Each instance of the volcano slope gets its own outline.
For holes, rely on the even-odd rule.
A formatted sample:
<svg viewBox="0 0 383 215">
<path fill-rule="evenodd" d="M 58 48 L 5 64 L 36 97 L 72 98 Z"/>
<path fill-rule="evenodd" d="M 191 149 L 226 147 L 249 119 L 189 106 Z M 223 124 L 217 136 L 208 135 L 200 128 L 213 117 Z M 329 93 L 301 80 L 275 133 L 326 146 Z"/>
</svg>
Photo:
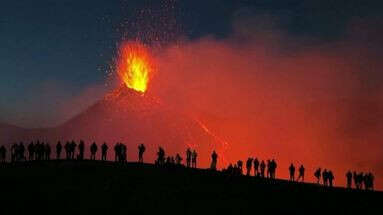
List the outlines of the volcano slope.
<svg viewBox="0 0 383 215">
<path fill-rule="evenodd" d="M 98 143 L 107 142 L 110 149 L 115 142 L 122 142 L 128 145 L 128 158 L 137 159 L 137 146 L 141 143 L 145 144 L 147 149 L 148 159 L 154 161 L 158 147 L 160 146 L 166 149 L 167 154 L 172 155 L 184 152 L 187 147 L 191 147 L 199 152 L 202 159 L 209 158 L 209 154 L 213 150 L 219 148 L 218 142 L 201 127 L 197 120 L 190 116 L 165 104 L 155 97 L 149 94 L 142 94 L 123 86 L 117 89 L 76 117 L 57 128 L 61 135 L 56 138 L 63 140 L 65 138 L 72 138 L 76 140 L 82 139 L 88 144 L 94 141 Z M 208 163 L 207 159 L 200 162 Z"/>
<path fill-rule="evenodd" d="M 379 203 L 383 197 L 383 192 L 371 192 L 351 190 L 340 188 L 324 188 L 314 184 L 292 183 L 280 180 L 270 181 L 270 180 L 244 176 L 230 177 L 219 172 L 197 169 L 189 169 L 182 167 L 174 167 L 162 168 L 147 164 L 130 163 L 126 164 L 118 164 L 109 162 L 89 161 L 39 161 L 3 165 L 0 169 L 1 201 L 0 214 L 147 214 L 293 214 L 370 214 L 380 212 L 382 207 Z"/>
<path fill-rule="evenodd" d="M 153 161 L 159 146 L 165 148 L 167 155 L 173 155 L 185 152 L 186 148 L 190 147 L 196 150 L 199 154 L 201 163 L 208 164 L 209 154 L 214 150 L 222 153 L 222 145 L 219 141 L 204 130 L 199 121 L 183 112 L 165 104 L 155 97 L 147 93 L 143 94 L 123 86 L 113 91 L 102 99 L 79 114 L 63 124 L 54 128 L 42 129 L 19 129 L 11 133 L 4 133 L 4 137 L 0 137 L 3 143 L 11 144 L 13 142 L 18 142 L 23 141 L 27 143 L 38 140 L 50 143 L 52 148 L 59 141 L 63 142 L 73 140 L 77 141 L 84 140 L 87 149 L 94 140 L 99 146 L 105 141 L 111 150 L 116 142 L 121 142 L 127 145 L 129 159 L 137 160 L 137 146 L 142 143 L 146 146 L 147 159 Z M 109 153 L 109 159 L 113 159 L 112 153 Z"/>
</svg>

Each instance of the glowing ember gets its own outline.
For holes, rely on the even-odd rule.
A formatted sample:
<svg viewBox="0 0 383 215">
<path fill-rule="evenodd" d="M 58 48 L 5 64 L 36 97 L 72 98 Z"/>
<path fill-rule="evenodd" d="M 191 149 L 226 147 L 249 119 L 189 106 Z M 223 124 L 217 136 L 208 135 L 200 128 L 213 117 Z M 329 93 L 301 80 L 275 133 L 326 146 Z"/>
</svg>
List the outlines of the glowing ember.
<svg viewBox="0 0 383 215">
<path fill-rule="evenodd" d="M 117 70 L 120 77 L 123 82 L 127 87 L 142 93 L 144 93 L 147 89 L 150 78 L 154 71 L 153 61 L 150 55 L 148 50 L 142 44 L 138 43 L 127 42 L 122 44 L 119 54 L 119 58 L 117 62 Z"/>
</svg>

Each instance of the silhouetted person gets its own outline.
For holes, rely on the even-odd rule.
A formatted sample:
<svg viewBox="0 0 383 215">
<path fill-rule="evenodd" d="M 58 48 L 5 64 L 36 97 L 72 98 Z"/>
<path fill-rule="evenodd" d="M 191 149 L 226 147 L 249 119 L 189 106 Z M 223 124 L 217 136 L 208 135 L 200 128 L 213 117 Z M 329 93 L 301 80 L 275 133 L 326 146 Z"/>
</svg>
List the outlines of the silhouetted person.
<svg viewBox="0 0 383 215">
<path fill-rule="evenodd" d="M 46 145 L 45 143 L 45 160 L 50 160 L 51 150 L 51 148 L 48 142 Z"/>
<path fill-rule="evenodd" d="M 91 159 L 92 160 L 96 160 L 96 155 L 98 147 L 97 146 L 95 142 L 93 142 L 90 148 L 91 154 L 90 160 Z"/>
<path fill-rule="evenodd" d="M 159 166 L 163 166 L 165 163 L 165 152 L 163 148 L 161 147 L 159 147 L 159 149 L 157 153 L 157 158 L 156 162 Z"/>
<path fill-rule="evenodd" d="M 13 144 L 12 144 L 10 152 L 11 152 L 11 162 L 15 162 L 16 160 L 17 146 L 17 144 L 15 143 Z"/>
<path fill-rule="evenodd" d="M 59 159 L 61 158 L 62 146 L 62 145 L 60 141 L 59 140 L 56 146 L 56 159 L 60 160 Z"/>
<path fill-rule="evenodd" d="M 250 176 L 250 173 L 252 169 L 253 159 L 254 158 L 248 158 L 246 162 L 246 168 L 247 172 L 246 175 L 249 176 Z"/>
<path fill-rule="evenodd" d="M 77 157 L 78 160 L 83 160 L 84 158 L 85 144 L 83 140 L 80 140 L 80 143 L 78 145 L 78 152 L 79 150 Z"/>
<path fill-rule="evenodd" d="M 116 145 L 114 147 L 115 157 L 115 161 L 118 162 L 120 161 L 121 155 L 121 147 L 120 143 L 116 143 Z"/>
<path fill-rule="evenodd" d="M 367 174 L 368 185 L 368 189 L 370 190 L 374 190 L 374 178 L 375 178 L 373 174 L 371 172 Z"/>
<path fill-rule="evenodd" d="M 66 159 L 69 160 L 71 156 L 70 155 L 70 151 L 71 145 L 70 147 L 70 142 L 66 142 L 65 146 L 64 147 L 66 154 Z"/>
<path fill-rule="evenodd" d="M 322 173 L 322 177 L 323 183 L 324 186 L 328 186 L 328 180 L 329 179 L 328 175 L 329 177 L 328 172 L 325 168 Z"/>
<path fill-rule="evenodd" d="M 189 147 L 186 152 L 186 166 L 189 168 L 191 165 L 191 159 L 192 153 Z"/>
<path fill-rule="evenodd" d="M 75 152 L 77 145 L 75 141 L 73 139 L 70 145 L 70 159 L 74 160 L 75 158 Z"/>
<path fill-rule="evenodd" d="M 321 168 L 319 168 L 315 171 L 314 176 L 315 176 L 317 180 L 317 184 L 320 184 L 321 174 Z"/>
<path fill-rule="evenodd" d="M 267 170 L 266 171 L 266 175 L 267 173 L 266 177 L 269 178 L 271 177 L 271 161 L 269 160 L 267 160 L 266 165 Z"/>
<path fill-rule="evenodd" d="M 126 163 L 128 158 L 127 157 L 127 149 L 126 145 L 121 143 L 121 161 L 124 163 Z"/>
<path fill-rule="evenodd" d="M 347 184 L 347 188 L 351 189 L 352 187 L 352 181 L 353 175 L 351 171 L 348 171 L 346 174 Z"/>
<path fill-rule="evenodd" d="M 228 169 L 223 170 L 223 172 L 228 174 L 231 175 L 232 175 L 234 171 L 232 170 L 234 169 L 232 164 L 230 163 L 228 167 L 226 168 Z"/>
<path fill-rule="evenodd" d="M 175 159 L 177 165 L 182 165 L 182 160 L 183 160 L 181 156 L 177 153 Z"/>
<path fill-rule="evenodd" d="M 31 142 L 28 146 L 28 151 L 29 159 L 30 161 L 34 160 L 35 150 L 35 146 L 33 142 Z"/>
<path fill-rule="evenodd" d="M 239 170 L 241 176 L 243 173 L 243 161 L 242 160 L 238 160 L 237 162 L 237 166 Z"/>
<path fill-rule="evenodd" d="M 271 167 L 270 174 L 271 178 L 274 179 L 276 178 L 276 174 L 277 164 L 275 160 L 273 158 L 270 163 L 270 169 Z"/>
<path fill-rule="evenodd" d="M 289 168 L 290 177 L 290 181 L 295 181 L 295 167 L 291 162 L 291 164 Z"/>
<path fill-rule="evenodd" d="M 138 161 L 139 163 L 143 163 L 144 162 L 143 157 L 144 153 L 146 149 L 144 145 L 145 144 L 140 144 L 138 148 L 139 154 L 139 160 Z"/>
<path fill-rule="evenodd" d="M 299 175 L 297 181 L 302 180 L 300 181 L 304 182 L 305 169 L 303 165 L 301 165 L 298 171 L 299 171 Z"/>
<path fill-rule="evenodd" d="M 216 152 L 214 150 L 211 156 L 212 160 L 210 169 L 215 170 L 217 169 L 217 160 L 218 156 Z"/>
<path fill-rule="evenodd" d="M 197 168 L 197 156 L 198 156 L 196 151 L 194 149 L 191 156 L 192 156 L 192 168 Z"/>
<path fill-rule="evenodd" d="M 172 162 L 171 161 L 171 156 L 167 156 L 165 160 L 165 166 L 171 166 Z"/>
<path fill-rule="evenodd" d="M 25 148 L 23 142 L 20 142 L 19 146 L 18 147 L 18 159 L 19 161 L 24 160 L 25 160 Z"/>
<path fill-rule="evenodd" d="M 102 161 L 106 161 L 107 159 L 107 155 L 108 147 L 106 143 L 104 142 L 102 146 L 101 145 L 102 156 L 101 154 L 101 159 Z"/>
<path fill-rule="evenodd" d="M 0 149 L 0 161 L 1 163 L 5 163 L 6 159 L 6 153 L 7 151 L 5 147 L 3 146 L 1 146 Z"/>
<path fill-rule="evenodd" d="M 265 171 L 266 165 L 264 161 L 262 160 L 261 164 L 260 165 L 260 174 L 263 179 L 265 176 Z"/>
<path fill-rule="evenodd" d="M 329 186 L 332 187 L 333 187 L 333 181 L 335 177 L 334 176 L 332 171 L 330 170 L 328 173 L 328 178 Z"/>
<path fill-rule="evenodd" d="M 46 156 L 45 155 L 45 148 L 46 150 L 45 145 L 45 144 L 46 143 L 42 142 L 41 143 L 37 149 L 38 159 L 39 160 L 45 160 Z"/>
<path fill-rule="evenodd" d="M 259 166 L 259 162 L 257 158 L 255 158 L 253 162 L 254 166 L 254 176 L 258 176 L 259 170 L 258 172 Z"/>
<path fill-rule="evenodd" d="M 41 148 L 41 145 L 39 141 L 38 141 L 34 144 L 33 149 L 34 147 L 33 151 L 34 149 L 34 160 L 40 160 L 40 156 L 39 152 L 40 154 L 39 150 L 41 150 L 38 148 Z"/>
<path fill-rule="evenodd" d="M 359 174 L 355 172 L 354 172 L 353 176 L 354 180 L 354 183 L 356 187 L 356 189 L 362 189 L 362 183 L 363 173 L 359 173 Z"/>
</svg>

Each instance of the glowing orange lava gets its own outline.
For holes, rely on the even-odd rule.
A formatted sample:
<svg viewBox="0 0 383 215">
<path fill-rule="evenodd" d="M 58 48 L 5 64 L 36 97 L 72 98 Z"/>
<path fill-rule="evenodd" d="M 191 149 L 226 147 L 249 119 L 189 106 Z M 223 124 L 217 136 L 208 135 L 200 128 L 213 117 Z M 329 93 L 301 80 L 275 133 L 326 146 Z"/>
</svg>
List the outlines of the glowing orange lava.
<svg viewBox="0 0 383 215">
<path fill-rule="evenodd" d="M 148 49 L 143 45 L 137 42 L 127 42 L 122 44 L 119 53 L 119 57 L 117 63 L 117 70 L 120 77 L 124 84 L 129 88 L 142 93 L 145 93 L 148 87 L 148 84 L 152 75 L 154 71 L 153 60 L 149 53 Z"/>
<path fill-rule="evenodd" d="M 206 133 L 212 137 L 215 141 L 215 142 L 220 144 L 220 147 L 215 149 L 219 155 L 218 159 L 221 160 L 221 161 L 223 165 L 221 166 L 226 167 L 228 163 L 228 162 L 225 156 L 225 153 L 228 151 L 229 147 L 229 143 L 214 133 L 209 129 L 207 127 L 202 121 L 195 119 L 195 120 Z"/>
</svg>

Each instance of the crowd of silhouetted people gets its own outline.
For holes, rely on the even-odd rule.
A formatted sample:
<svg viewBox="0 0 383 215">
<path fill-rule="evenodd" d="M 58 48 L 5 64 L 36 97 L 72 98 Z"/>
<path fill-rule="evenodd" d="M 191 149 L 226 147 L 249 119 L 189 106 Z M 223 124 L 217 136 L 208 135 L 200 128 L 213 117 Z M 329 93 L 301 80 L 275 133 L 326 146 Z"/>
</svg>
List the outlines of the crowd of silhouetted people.
<svg viewBox="0 0 383 215">
<path fill-rule="evenodd" d="M 50 143 L 39 142 L 41 141 L 35 141 L 37 142 L 32 142 L 26 145 L 22 142 L 12 144 L 10 148 L 10 158 L 11 162 L 26 161 L 26 160 L 33 161 L 50 160 L 52 151 Z M 85 149 L 85 145 L 84 141 L 79 141 L 78 145 L 75 141 L 67 141 L 64 145 L 59 141 L 56 145 L 55 149 L 56 151 L 56 159 L 58 160 L 62 159 L 62 153 L 65 152 L 65 159 L 70 160 L 81 160 L 85 159 L 84 155 Z M 126 146 L 118 142 L 115 147 L 116 161 L 126 161 Z M 90 160 L 96 160 L 96 155 L 98 151 L 98 146 L 94 141 L 90 146 Z M 104 142 L 101 146 L 101 160 L 107 161 L 108 145 Z M 6 162 L 7 154 L 7 150 L 4 146 L 0 146 L 0 162 Z"/>
<path fill-rule="evenodd" d="M 251 176 L 253 171 L 253 176 L 260 178 L 276 179 L 277 162 L 273 159 L 265 161 L 249 157 L 246 162 L 244 171 L 243 160 L 238 160 L 234 165 L 230 163 L 227 168 L 222 169 L 222 173 L 232 176 L 243 176 L 241 175 Z M 51 147 L 49 143 L 37 141 L 26 144 L 22 142 L 10 145 L 10 162 L 31 161 L 51 160 Z M 197 151 L 187 148 L 186 153 L 185 166 L 182 157 L 178 152 L 175 156 L 166 156 L 165 151 L 162 147 L 158 147 L 157 156 L 155 163 L 156 166 L 183 166 L 189 168 L 197 168 Z M 63 150 L 65 151 L 65 159 L 70 160 L 84 160 L 85 144 L 81 139 L 78 144 L 74 141 L 67 141 L 64 145 L 59 141 L 56 145 L 56 159 L 60 161 Z M 374 190 L 374 176 L 371 172 L 367 173 L 360 172 L 360 173 L 348 171 L 346 174 L 347 184 L 347 188 L 352 188 L 354 182 L 354 187 L 357 189 Z M 327 187 L 333 187 L 335 178 L 333 172 L 330 170 L 318 168 L 314 173 L 317 183 Z M 305 178 L 305 167 L 301 164 L 298 169 L 292 164 L 288 167 L 289 175 L 289 181 L 294 182 L 304 182 Z M 119 142 L 114 145 L 115 162 L 122 163 L 127 163 L 127 146 Z M 89 146 L 90 152 L 90 160 L 97 160 L 96 156 L 98 151 L 98 145 L 94 142 Z M 138 163 L 144 163 L 144 155 L 146 148 L 143 143 L 138 146 Z M 211 155 L 211 161 L 210 170 L 217 170 L 218 154 L 214 150 Z M 104 142 L 101 146 L 101 155 L 100 160 L 107 161 L 108 145 Z M 7 150 L 5 146 L 0 146 L 0 162 L 5 164 L 7 156 Z M 298 177 L 295 176 L 298 171 Z"/>
<path fill-rule="evenodd" d="M 323 172 L 321 168 L 318 168 L 314 173 L 315 178 L 316 176 L 317 182 L 319 185 L 322 177 L 323 185 L 326 186 L 333 187 L 334 183 L 334 179 L 335 179 L 333 172 L 330 170 L 324 169 Z"/>
<path fill-rule="evenodd" d="M 155 161 L 155 165 L 160 166 L 184 166 L 182 162 L 183 161 L 183 157 L 178 153 L 174 156 L 166 156 L 165 154 L 165 150 L 161 147 L 160 146 L 157 153 L 157 157 Z M 186 151 L 186 167 L 191 168 L 197 168 L 197 153 L 194 149 L 192 152 L 190 148 L 189 147 Z"/>
<path fill-rule="evenodd" d="M 296 181 L 300 181 L 304 182 L 305 169 L 303 165 L 300 166 L 298 170 L 298 176 L 296 179 L 295 176 L 296 168 L 292 162 L 291 165 L 289 167 L 289 180 L 293 182 Z"/>
<path fill-rule="evenodd" d="M 347 188 L 352 188 L 352 182 L 354 182 L 355 188 L 361 190 L 359 189 L 372 190 L 374 189 L 374 176 L 371 172 L 367 173 L 363 173 L 363 172 L 358 173 L 355 171 L 353 172 L 349 171 L 346 173 L 347 183 Z"/>
<path fill-rule="evenodd" d="M 265 161 L 263 159 L 261 162 L 256 158 L 248 158 L 246 162 L 246 175 L 249 176 L 251 175 L 252 168 L 254 172 L 254 176 L 261 178 L 267 178 L 274 179 L 276 178 L 276 174 L 277 164 L 275 160 L 274 159 Z M 243 166 L 243 162 L 242 160 L 238 160 L 236 164 L 233 165 L 231 162 L 228 167 L 225 169 L 223 169 L 223 172 L 233 175 L 243 175 L 244 173 Z"/>
</svg>

